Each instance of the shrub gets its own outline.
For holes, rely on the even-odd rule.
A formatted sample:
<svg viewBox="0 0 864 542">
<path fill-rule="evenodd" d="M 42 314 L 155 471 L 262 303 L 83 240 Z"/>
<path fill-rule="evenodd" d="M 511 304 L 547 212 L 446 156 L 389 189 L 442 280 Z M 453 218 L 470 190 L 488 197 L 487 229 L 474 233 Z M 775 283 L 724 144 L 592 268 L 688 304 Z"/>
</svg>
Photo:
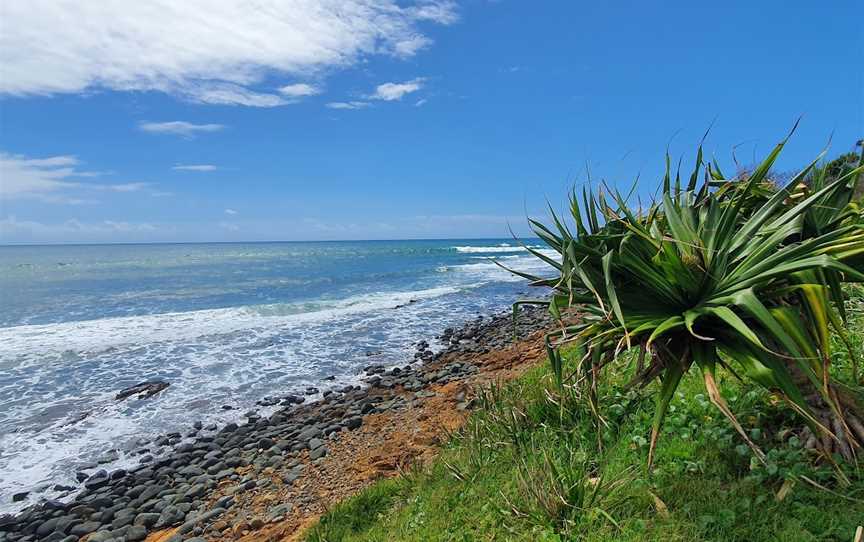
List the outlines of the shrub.
<svg viewBox="0 0 864 542">
<path fill-rule="evenodd" d="M 835 177 L 817 172 L 820 156 L 782 187 L 768 191 L 766 176 L 789 138 L 785 138 L 748 176 L 727 181 L 716 162 L 705 164 L 700 145 L 695 166 L 685 186 L 677 173 L 673 182 L 669 156 L 657 199 L 645 208 L 604 184 L 596 194 L 591 187 L 571 194 L 569 204 L 572 226 L 551 209 L 552 226 L 530 219 L 535 234 L 560 256 L 560 261 L 528 246 L 528 250 L 557 271 L 552 278 L 514 272 L 552 290 L 549 301 L 525 301 L 546 304 L 560 325 L 546 336 L 548 355 L 559 383 L 580 382 L 587 386 L 593 411 L 599 415 L 597 384 L 607 366 L 631 363 L 623 351 L 638 350 L 633 383 L 645 385 L 659 378 L 648 456 L 649 467 L 667 408 L 682 378 L 695 364 L 712 404 L 722 412 L 758 458 L 765 457 L 741 426 L 718 389 L 717 370 L 723 368 L 776 394 L 807 423 L 807 445 L 851 458 L 864 440 L 864 426 L 855 390 L 832 379 L 831 330 L 844 335 L 843 283 L 864 281 L 864 223 L 861 210 L 851 197 L 863 168 L 860 164 Z M 578 356 L 573 373 L 565 375 L 559 346 L 574 342 Z"/>
</svg>

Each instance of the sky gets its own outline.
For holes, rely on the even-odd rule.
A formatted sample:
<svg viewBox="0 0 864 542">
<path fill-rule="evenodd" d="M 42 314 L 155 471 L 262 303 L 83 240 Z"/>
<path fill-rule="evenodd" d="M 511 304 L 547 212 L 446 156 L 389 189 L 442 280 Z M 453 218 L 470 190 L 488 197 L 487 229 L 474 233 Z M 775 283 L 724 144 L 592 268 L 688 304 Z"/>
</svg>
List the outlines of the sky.
<svg viewBox="0 0 864 542">
<path fill-rule="evenodd" d="M 859 4 L 843 0 L 818 5 L 803 1 L 633 2 L 442 0 L 160 0 L 124 1 L 8 0 L 0 3 L 0 244 L 444 238 L 484 238 L 526 233 L 526 215 L 545 217 L 546 200 L 560 208 L 569 189 L 592 179 L 627 188 L 638 178 L 637 195 L 650 196 L 662 173 L 666 149 L 691 168 L 698 142 L 711 126 L 704 149 L 730 171 L 751 163 L 768 152 L 801 119 L 777 166 L 789 172 L 813 159 L 831 141 L 830 153 L 848 152 L 864 134 L 864 34 Z"/>
</svg>

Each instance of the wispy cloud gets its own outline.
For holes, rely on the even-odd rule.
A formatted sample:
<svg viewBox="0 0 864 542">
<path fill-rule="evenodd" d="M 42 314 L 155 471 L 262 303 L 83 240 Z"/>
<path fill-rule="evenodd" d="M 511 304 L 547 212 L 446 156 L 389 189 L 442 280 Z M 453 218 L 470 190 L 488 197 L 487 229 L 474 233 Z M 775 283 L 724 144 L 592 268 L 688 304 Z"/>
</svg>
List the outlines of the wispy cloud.
<svg viewBox="0 0 864 542">
<path fill-rule="evenodd" d="M 279 92 L 284 95 L 292 98 L 296 98 L 317 95 L 321 93 L 321 89 L 315 86 L 304 83 L 298 83 L 294 84 L 288 85 L 279 88 Z"/>
<path fill-rule="evenodd" d="M 185 165 L 179 164 L 172 167 L 173 170 L 184 171 L 209 172 L 215 171 L 219 169 L 217 166 L 209 164 L 201 164 Z"/>
<path fill-rule="evenodd" d="M 428 102 L 428 100 L 424 98 L 417 101 L 416 101 L 414 105 L 417 107 L 420 107 L 424 105 Z"/>
<path fill-rule="evenodd" d="M 178 135 L 189 139 L 199 133 L 208 133 L 217 132 L 222 130 L 226 127 L 221 124 L 196 124 L 184 121 L 152 122 L 143 121 L 138 124 L 140 130 L 148 133 Z"/>
<path fill-rule="evenodd" d="M 425 80 L 424 78 L 417 78 L 413 80 L 401 83 L 395 83 L 389 82 L 377 86 L 375 91 L 369 98 L 375 100 L 391 101 L 400 100 L 406 95 L 417 91 L 421 89 Z"/>
<path fill-rule="evenodd" d="M 224 210 L 224 213 L 230 215 L 237 215 L 238 213 L 239 212 L 235 210 L 229 208 Z"/>
<path fill-rule="evenodd" d="M 361 101 L 352 101 L 348 102 L 331 102 L 326 104 L 326 107 L 333 109 L 340 109 L 345 110 L 360 109 L 368 107 L 371 105 L 370 103 Z"/>
<path fill-rule="evenodd" d="M 193 102 L 269 107 L 287 104 L 298 95 L 279 90 L 267 84 L 275 78 L 304 79 L 357 64 L 375 55 L 408 58 L 432 43 L 419 23 L 451 24 L 458 19 L 456 3 L 451 0 L 334 0 L 330 1 L 310 0 L 257 0 L 253 5 L 244 0 L 202 0 L 130 2 L 59 2 L 48 0 L 4 3 L 4 30 L 0 36 L 0 62 L 3 66 L 0 93 L 20 96 L 83 92 L 103 88 L 119 91 L 141 90 L 166 92 Z M 86 28 L 68 22 L 72 20 L 87 21 Z"/>
<path fill-rule="evenodd" d="M 113 183 L 102 183 L 83 180 L 100 176 L 100 172 L 90 171 L 79 169 L 81 162 L 77 157 L 70 155 L 62 155 L 45 158 L 29 158 L 24 156 L 0 153 L 0 200 L 28 199 L 51 203 L 77 205 L 99 203 L 91 197 L 94 193 L 101 192 L 130 193 L 144 190 L 153 185 L 143 182 Z"/>
</svg>

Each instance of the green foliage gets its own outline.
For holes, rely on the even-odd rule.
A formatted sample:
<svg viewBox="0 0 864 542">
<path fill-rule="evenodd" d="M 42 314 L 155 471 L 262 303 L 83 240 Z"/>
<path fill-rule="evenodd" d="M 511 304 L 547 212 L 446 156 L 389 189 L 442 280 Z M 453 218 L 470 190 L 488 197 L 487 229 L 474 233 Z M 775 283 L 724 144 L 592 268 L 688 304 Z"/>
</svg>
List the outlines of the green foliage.
<svg viewBox="0 0 864 542">
<path fill-rule="evenodd" d="M 684 380 L 670 403 L 666 431 L 676 436 L 659 443 L 652 476 L 633 468 L 648 448 L 644 429 L 651 424 L 653 405 L 650 397 L 636 390 L 620 391 L 626 375 L 613 372 L 599 390 L 607 399 L 602 410 L 609 427 L 598 428 L 588 407 L 575 389 L 559 390 L 548 367 L 539 367 L 515 382 L 487 389 L 467 425 L 450 439 L 437 461 L 404 481 L 382 481 L 322 517 L 331 534 L 323 537 L 319 526 L 314 539 L 335 542 L 533 540 L 540 542 L 587 541 L 591 542 L 662 541 L 756 542 L 786 540 L 850 541 L 864 513 L 864 482 L 858 473 L 849 470 L 850 486 L 842 489 L 843 497 L 799 480 L 781 502 L 776 499 L 787 480 L 805 469 L 810 453 L 796 444 L 789 429 L 797 420 L 767 393 L 732 381 L 723 383 L 725 401 L 739 413 L 746 432 L 764 449 L 769 466 L 756 462 L 749 447 L 735 448 L 741 441 L 694 380 Z M 828 468 L 807 473 L 813 481 L 834 488 Z M 387 508 L 356 506 L 383 492 L 388 493 Z M 566 361 L 576 354 L 565 349 L 562 354 Z M 591 493 L 598 485 L 602 487 L 592 500 Z"/>
<path fill-rule="evenodd" d="M 390 480 L 375 485 L 360 494 L 356 497 L 339 504 L 325 514 L 317 524 L 307 532 L 305 540 L 309 542 L 328 542 L 342 540 L 348 537 L 364 533 L 378 521 L 381 517 L 392 505 L 402 486 L 402 480 Z"/>
<path fill-rule="evenodd" d="M 623 353 L 634 348 L 649 363 L 637 365 L 634 383 L 660 382 L 648 451 L 649 466 L 671 399 L 692 364 L 699 369 L 709 401 L 724 415 L 761 461 L 765 458 L 726 403 L 717 385 L 719 368 L 725 368 L 779 396 L 808 423 L 814 434 L 836 435 L 817 418 L 805 396 L 814 392 L 840 418 L 844 409 L 831 390 L 831 328 L 843 334 L 843 283 L 864 281 L 864 222 L 861 209 L 850 198 L 862 166 L 851 168 L 837 178 L 814 173 L 819 157 L 795 176 L 784 187 L 765 193 L 766 176 L 786 143 L 785 139 L 745 179 L 725 180 L 716 163 L 704 164 L 700 146 L 693 171 L 685 187 L 678 174 L 673 183 L 668 161 L 658 200 L 645 208 L 631 204 L 622 193 L 605 185 L 596 195 L 590 187 L 570 197 L 572 228 L 551 209 L 552 226 L 531 220 L 535 234 L 560 255 L 560 262 L 529 248 L 558 273 L 555 277 L 537 277 L 518 272 L 536 284 L 553 288 L 548 310 L 561 324 L 545 338 L 553 370 L 560 383 L 578 380 L 594 390 L 606 367 L 632 363 Z M 558 347 L 572 342 L 580 354 L 572 374 L 567 375 Z M 598 409 L 596 393 L 587 395 L 595 413 Z M 839 438 L 855 442 L 852 432 Z"/>
</svg>

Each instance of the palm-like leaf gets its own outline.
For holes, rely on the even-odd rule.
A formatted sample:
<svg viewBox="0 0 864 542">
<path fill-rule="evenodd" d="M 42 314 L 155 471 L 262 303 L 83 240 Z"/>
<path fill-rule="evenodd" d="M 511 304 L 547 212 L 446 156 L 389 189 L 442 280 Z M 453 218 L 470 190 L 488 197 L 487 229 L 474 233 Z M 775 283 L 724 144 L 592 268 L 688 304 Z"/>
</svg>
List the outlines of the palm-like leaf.
<svg viewBox="0 0 864 542">
<path fill-rule="evenodd" d="M 825 405 L 842 417 L 843 408 L 831 391 L 829 326 L 841 327 L 842 282 L 864 281 L 864 269 L 857 263 L 864 252 L 864 229 L 861 211 L 849 196 L 862 169 L 860 165 L 838 178 L 813 177 L 815 160 L 781 189 L 766 191 L 766 177 L 786 141 L 782 141 L 747 178 L 724 181 L 716 164 L 705 166 L 702 187 L 698 182 L 704 167 L 701 150 L 686 190 L 670 182 L 669 160 L 659 200 L 647 209 L 634 209 L 623 195 L 607 188 L 595 195 L 589 188 L 569 198 L 575 236 L 553 210 L 553 227 L 531 220 L 535 233 L 561 257 L 553 266 L 556 278 L 529 277 L 536 283 L 553 287 L 549 310 L 563 324 L 546 338 L 555 373 L 562 378 L 562 359 L 556 348 L 575 341 L 583 355 L 579 365 L 591 381 L 605 364 L 621 359 L 619 353 L 634 346 L 648 354 L 651 362 L 635 379 L 645 384 L 657 377 L 661 382 L 649 454 L 649 466 L 666 410 L 682 377 L 695 364 L 701 372 L 709 397 L 761 457 L 719 394 L 715 377 L 717 365 L 733 365 L 740 374 L 782 396 L 807 422 L 812 431 L 836 438 L 812 411 L 804 396 L 815 390 Z M 566 311 L 579 311 L 579 323 L 564 324 Z M 844 441 L 856 444 L 856 436 L 844 424 Z"/>
</svg>

